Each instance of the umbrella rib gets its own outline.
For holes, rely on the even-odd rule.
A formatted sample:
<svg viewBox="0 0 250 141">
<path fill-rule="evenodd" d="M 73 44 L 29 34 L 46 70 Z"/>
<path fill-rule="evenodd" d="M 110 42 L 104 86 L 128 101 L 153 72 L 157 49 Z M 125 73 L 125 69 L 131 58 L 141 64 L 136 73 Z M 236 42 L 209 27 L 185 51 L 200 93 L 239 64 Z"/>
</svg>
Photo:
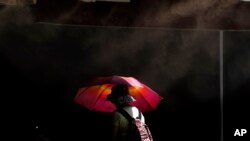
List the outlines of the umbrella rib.
<svg viewBox="0 0 250 141">
<path fill-rule="evenodd" d="M 159 97 L 159 99 L 157 101 L 160 101 L 164 98 L 162 97 L 155 92 L 155 95 Z M 150 90 L 154 92 L 154 90 L 153 90 L 149 87 L 146 85 L 143 86 Z M 153 109 L 158 105 L 153 104 L 155 105 L 152 106 L 153 103 L 151 103 L 151 105 L 153 108 Z M 154 99 L 155 101 L 157 100 L 155 99 Z M 159 102 L 155 102 L 157 103 Z"/>
<path fill-rule="evenodd" d="M 147 101 L 147 104 L 151 106 L 149 107 L 153 109 L 152 107 L 153 107 L 150 103 L 149 101 L 148 103 L 148 101 L 143 95 L 142 98 L 146 101 Z"/>
<path fill-rule="evenodd" d="M 86 88 L 82 91 L 84 92 L 80 92 L 82 93 L 78 96 L 85 94 L 83 93 L 90 89 L 90 87 L 84 87 Z M 87 106 L 87 109 L 88 107 L 91 111 L 93 108 L 90 109 L 91 106 Z M 95 104 L 95 103 L 94 102 L 94 104 Z"/>
<path fill-rule="evenodd" d="M 153 103 L 149 102 L 147 98 L 143 96 L 140 97 L 143 98 L 146 102 L 147 100 L 147 103 L 152 110 L 153 108 L 154 110 L 155 106 Z M 154 92 L 154 91 L 150 89 L 150 88 L 143 84 L 143 86 L 144 88 L 149 90 L 153 92 Z"/>
<path fill-rule="evenodd" d="M 103 85 L 107 88 L 105 88 L 101 91 L 97 97 L 97 99 L 95 103 L 95 106 L 96 104 L 99 100 L 102 94 L 109 86 L 108 84 L 107 86 Z M 95 107 L 94 105 L 93 108 L 91 109 L 92 111 Z"/>
</svg>

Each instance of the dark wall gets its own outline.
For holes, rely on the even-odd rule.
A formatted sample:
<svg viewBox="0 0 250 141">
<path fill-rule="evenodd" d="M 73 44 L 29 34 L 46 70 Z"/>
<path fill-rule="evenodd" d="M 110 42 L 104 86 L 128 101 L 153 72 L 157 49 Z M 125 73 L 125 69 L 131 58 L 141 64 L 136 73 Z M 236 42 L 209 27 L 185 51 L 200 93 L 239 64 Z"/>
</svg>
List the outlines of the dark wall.
<svg viewBox="0 0 250 141">
<path fill-rule="evenodd" d="M 224 55 L 225 61 L 224 78 L 225 83 L 224 89 L 225 87 L 224 100 L 224 122 L 225 136 L 225 140 L 235 140 L 239 141 L 244 140 L 249 140 L 249 134 L 245 134 L 244 136 L 239 138 L 239 136 L 235 137 L 233 136 L 237 128 L 238 129 L 249 129 L 250 125 L 249 118 L 250 120 L 249 113 L 249 94 L 250 86 L 249 88 L 250 81 L 249 60 L 250 52 L 249 48 L 250 40 L 250 35 L 249 31 L 227 31 L 224 36 L 225 46 L 225 51 Z"/>
<path fill-rule="evenodd" d="M 41 22 L 45 22 L 57 24 L 91 25 L 100 26 L 108 26 L 141 27 L 160 27 L 169 28 L 192 29 L 216 29 L 245 30 L 250 28 L 249 2 L 245 2 L 238 0 L 218 0 L 214 1 L 208 0 L 203 0 L 201 3 L 200 0 L 133 0 L 129 3 L 105 2 L 92 2 L 88 3 L 77 0 L 37 0 L 37 3 L 33 5 L 17 6 L 12 6 L 0 5 L 0 24 L 10 21 L 16 23 L 21 20 L 26 21 L 30 19 L 28 22 L 34 23 Z M 17 15 L 19 16 L 12 16 Z"/>
<path fill-rule="evenodd" d="M 62 23 L 82 25 L 116 26 L 143 27 L 166 27 L 171 28 L 214 29 L 249 29 L 249 3 L 235 0 L 219 0 L 215 1 L 207 0 L 199 1 L 201 0 L 133 0 L 129 3 L 105 2 L 86 3 L 75 0 L 71 1 L 65 0 L 55 0 L 51 1 L 47 0 L 38 0 L 36 7 L 37 7 L 37 13 L 38 21 L 43 22 Z"/>
<path fill-rule="evenodd" d="M 17 138 L 23 137 L 27 140 L 62 140 L 79 141 L 89 137 L 93 140 L 107 139 L 110 127 L 110 113 L 95 113 L 77 105 L 72 101 L 78 89 L 91 79 L 98 76 L 119 75 L 132 76 L 143 82 L 161 95 L 164 99 L 154 112 L 145 113 L 146 121 L 150 127 L 156 141 L 165 140 L 191 140 L 195 141 L 204 140 L 220 140 L 220 114 L 219 91 L 219 35 L 217 31 L 178 30 L 172 30 L 148 28 L 122 28 L 66 26 L 57 26 L 42 24 L 34 24 L 30 25 L 6 25 L 0 31 L 1 53 L 1 76 L 6 98 L 4 102 L 7 115 L 15 119 L 5 123 L 10 130 L 14 129 Z"/>
</svg>

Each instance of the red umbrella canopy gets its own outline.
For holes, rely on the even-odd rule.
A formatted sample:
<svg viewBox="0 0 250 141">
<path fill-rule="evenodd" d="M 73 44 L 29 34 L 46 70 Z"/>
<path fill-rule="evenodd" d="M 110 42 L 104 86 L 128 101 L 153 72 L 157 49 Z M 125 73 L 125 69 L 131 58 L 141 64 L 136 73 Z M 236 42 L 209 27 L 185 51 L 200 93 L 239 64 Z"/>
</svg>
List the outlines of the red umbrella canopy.
<svg viewBox="0 0 250 141">
<path fill-rule="evenodd" d="M 132 95 L 136 100 L 137 101 L 131 103 L 132 106 L 136 106 L 138 108 L 143 112 L 146 112 L 154 110 L 163 98 L 158 94 L 150 88 L 133 77 L 115 76 L 108 76 L 106 77 L 100 77 L 96 78 L 90 82 L 89 83 L 88 85 L 79 89 L 74 99 L 75 102 L 89 109 L 89 110 L 103 112 L 111 112 L 115 110 L 117 110 L 116 109 L 115 105 L 108 100 L 107 99 L 107 95 L 109 95 L 113 86 L 119 84 L 123 84 L 128 86 L 130 95 Z"/>
</svg>

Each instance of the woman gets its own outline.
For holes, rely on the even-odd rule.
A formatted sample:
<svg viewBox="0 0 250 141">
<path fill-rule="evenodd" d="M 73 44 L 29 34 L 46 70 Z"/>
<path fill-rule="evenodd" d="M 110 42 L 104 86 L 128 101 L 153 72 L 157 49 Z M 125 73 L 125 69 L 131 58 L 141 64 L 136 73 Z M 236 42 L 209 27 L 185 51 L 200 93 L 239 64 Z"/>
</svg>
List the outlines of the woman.
<svg viewBox="0 0 250 141">
<path fill-rule="evenodd" d="M 142 122 L 146 123 L 145 122 L 145 119 L 143 115 L 144 114 L 138 115 L 141 113 L 138 108 L 134 106 L 130 106 L 130 103 L 135 101 L 135 99 L 130 95 L 129 94 L 128 86 L 126 85 L 115 85 L 112 89 L 111 94 L 108 95 L 107 98 L 109 100 L 117 107 L 117 109 L 113 114 L 112 134 L 112 141 L 125 141 L 129 140 L 127 138 L 129 125 L 129 121 L 118 111 L 121 109 L 122 109 L 130 115 L 131 117 L 136 118 L 140 117 Z"/>
</svg>

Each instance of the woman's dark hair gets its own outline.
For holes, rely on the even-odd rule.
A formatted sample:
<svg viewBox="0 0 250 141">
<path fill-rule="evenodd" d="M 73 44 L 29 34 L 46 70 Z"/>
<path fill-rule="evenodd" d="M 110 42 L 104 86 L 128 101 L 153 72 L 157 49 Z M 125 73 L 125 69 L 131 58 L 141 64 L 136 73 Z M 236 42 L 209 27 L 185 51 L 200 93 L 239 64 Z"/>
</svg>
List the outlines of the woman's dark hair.
<svg viewBox="0 0 250 141">
<path fill-rule="evenodd" d="M 128 87 L 127 85 L 123 85 L 119 84 L 117 85 L 116 85 L 112 87 L 112 91 L 111 94 L 122 95 L 128 95 L 129 94 Z"/>
<path fill-rule="evenodd" d="M 110 93 L 107 97 L 108 100 L 112 100 L 121 96 L 129 95 L 128 85 L 127 87 L 127 85 L 117 84 L 118 85 L 113 86 L 111 90 L 111 95 Z"/>
</svg>

